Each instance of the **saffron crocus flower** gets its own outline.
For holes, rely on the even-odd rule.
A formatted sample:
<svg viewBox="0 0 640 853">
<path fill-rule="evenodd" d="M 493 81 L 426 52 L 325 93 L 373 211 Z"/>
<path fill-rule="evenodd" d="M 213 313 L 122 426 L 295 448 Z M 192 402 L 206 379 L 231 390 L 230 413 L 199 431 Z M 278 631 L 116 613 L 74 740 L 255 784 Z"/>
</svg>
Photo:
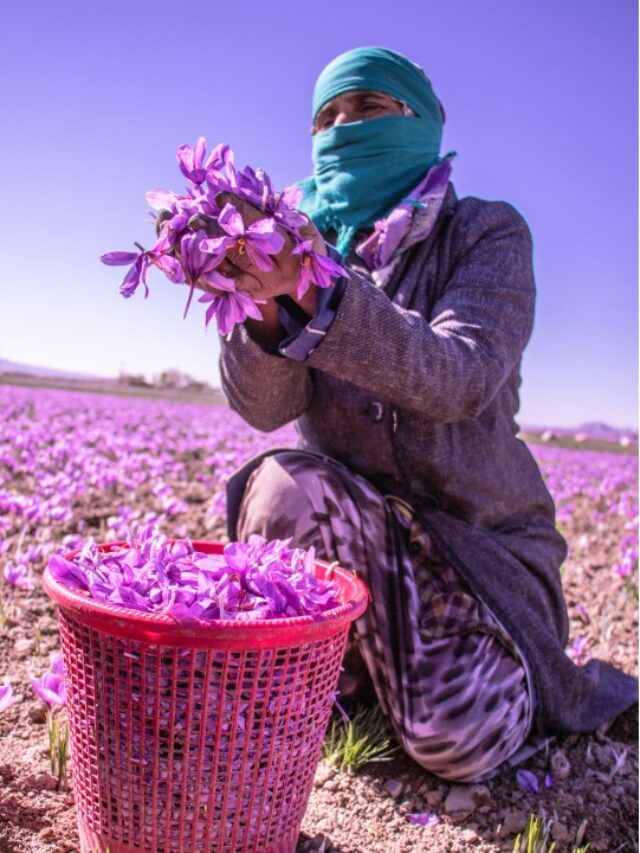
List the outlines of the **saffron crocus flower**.
<svg viewBox="0 0 640 853">
<path fill-rule="evenodd" d="M 157 220 L 159 215 L 162 214 L 161 226 L 158 234 L 159 238 L 150 251 L 150 254 L 156 257 L 173 249 L 182 232 L 187 226 L 189 220 L 197 208 L 192 199 L 178 196 L 173 192 L 162 189 L 156 189 L 146 192 L 145 197 Z"/>
<path fill-rule="evenodd" d="M 626 762 L 627 754 L 627 748 L 624 746 L 619 754 L 612 744 L 610 747 L 614 759 L 614 765 L 610 772 L 611 780 L 623 768 Z"/>
<path fill-rule="evenodd" d="M 18 699 L 13 694 L 13 690 L 11 685 L 7 684 L 0 687 L 0 713 L 4 711 L 12 705 Z"/>
<path fill-rule="evenodd" d="M 152 259 L 153 264 L 164 273 L 167 278 L 174 283 L 185 283 L 185 273 L 179 261 L 175 258 L 169 255 L 160 255 Z"/>
<path fill-rule="evenodd" d="M 145 198 L 148 204 L 153 210 L 158 211 L 163 210 L 174 211 L 179 198 L 176 193 L 160 188 L 150 190 L 145 193 Z"/>
<path fill-rule="evenodd" d="M 281 197 L 271 214 L 278 223 L 292 233 L 297 241 L 301 240 L 299 229 L 308 224 L 309 221 L 305 215 L 298 212 L 297 210 L 289 208 L 287 204 L 283 202 Z"/>
<path fill-rule="evenodd" d="M 201 229 L 195 232 L 187 232 L 180 239 L 180 252 L 183 268 L 188 281 L 195 282 L 201 279 L 213 286 L 220 286 L 219 281 L 220 274 L 215 271 L 224 258 L 224 253 L 213 254 L 203 245 L 210 242 L 205 231 Z M 224 280 L 228 282 L 229 278 Z"/>
<path fill-rule="evenodd" d="M 44 552 L 42 545 L 35 545 L 31 544 L 33 545 L 29 545 L 24 554 L 24 558 L 27 563 L 35 563 L 39 561 L 42 557 Z"/>
<path fill-rule="evenodd" d="M 53 578 L 64 586 L 70 589 L 75 589 L 88 590 L 88 585 L 86 576 L 78 566 L 78 565 L 59 554 L 54 554 L 50 556 L 48 563 L 48 568 Z"/>
<path fill-rule="evenodd" d="M 11 585 L 19 588 L 30 589 L 34 589 L 34 579 L 28 572 L 27 567 L 23 564 L 19 563 L 15 564 L 9 562 L 4 568 L 3 574 L 6 581 Z"/>
<path fill-rule="evenodd" d="M 64 682 L 62 676 L 57 672 L 48 671 L 38 679 L 31 679 L 31 684 L 35 693 L 48 705 L 62 706 L 66 704 L 66 695 Z"/>
<path fill-rule="evenodd" d="M 50 668 L 51 672 L 56 674 L 62 677 L 64 673 L 63 664 L 63 658 L 61 652 L 57 651 L 50 653 Z"/>
<path fill-rule="evenodd" d="M 222 210 L 218 218 L 218 222 L 228 236 L 214 237 L 203 242 L 203 251 L 212 253 L 216 256 L 224 255 L 229 247 L 235 247 L 241 255 L 246 253 L 252 265 L 263 271 L 269 271 L 275 268 L 270 256 L 278 254 L 284 248 L 284 238 L 276 229 L 276 221 L 271 218 L 262 219 L 246 227 L 240 213 L 233 204 L 227 203 Z"/>
<path fill-rule="evenodd" d="M 104 254 L 99 258 L 104 264 L 117 266 L 131 264 L 131 266 L 120 286 L 120 292 L 126 299 L 134 294 L 141 282 L 145 289 L 145 298 L 149 296 L 149 291 L 146 281 L 147 270 L 150 262 L 149 253 L 136 243 L 140 249 L 140 253 L 115 251 Z"/>
<path fill-rule="evenodd" d="M 234 155 L 229 145 L 225 143 L 216 147 L 217 159 L 207 170 L 206 175 L 207 190 L 205 196 L 206 202 L 219 214 L 220 208 L 216 201 L 216 196 L 222 192 L 240 193 L 240 184 L 246 185 L 248 180 L 242 178 L 242 173 L 238 173 L 234 165 Z M 243 172 L 247 172 L 246 168 Z"/>
<path fill-rule="evenodd" d="M 90 597 L 98 601 L 143 611 L 167 613 L 178 619 L 264 619 L 320 613 L 337 606 L 336 587 L 331 581 L 316 579 L 313 552 L 289 548 L 289 540 L 268 542 L 260 537 L 252 537 L 248 543 L 233 543 L 226 547 L 223 555 L 206 555 L 195 551 L 189 540 L 170 542 L 150 524 L 141 523 L 131 527 L 129 539 L 132 544 L 125 547 L 102 552 L 90 538 L 74 560 L 84 576 Z M 61 658 L 51 659 L 51 672 L 34 682 L 34 687 L 44 699 L 44 690 L 55 691 L 54 677 L 61 678 Z"/>
<path fill-rule="evenodd" d="M 439 816 L 433 813 L 426 812 L 422 813 L 414 813 L 405 815 L 406 820 L 414 824 L 426 827 L 437 825 L 440 820 Z"/>
<path fill-rule="evenodd" d="M 221 144 L 214 148 L 205 161 L 206 147 L 206 137 L 200 136 L 193 148 L 186 144 L 179 147 L 176 154 L 180 170 L 187 179 L 198 185 L 202 184 L 207 176 L 207 171 L 216 165 L 222 163 L 229 150 L 229 145 Z"/>
<path fill-rule="evenodd" d="M 206 293 L 198 299 L 199 303 L 209 303 L 205 317 L 205 326 L 206 328 L 215 315 L 219 332 L 224 335 L 229 333 L 237 323 L 241 323 L 249 317 L 259 320 L 263 317 L 258 307 L 249 294 L 241 291 L 234 291 L 219 295 Z"/>
<path fill-rule="evenodd" d="M 300 299 L 307 291 L 310 285 L 314 284 L 322 288 L 332 286 L 334 277 L 348 276 L 347 270 L 327 256 L 322 255 L 314 251 L 311 240 L 305 240 L 293 249 L 292 254 L 301 255 L 301 262 L 298 283 L 297 298 Z"/>
<path fill-rule="evenodd" d="M 302 191 L 296 187 L 292 186 L 287 188 L 281 193 L 275 192 L 270 178 L 263 169 L 259 168 L 254 171 L 249 166 L 237 173 L 237 188 L 232 190 L 260 209 L 265 213 L 275 218 L 278 223 L 297 235 L 298 229 L 309 222 L 307 217 L 295 209 L 302 197 Z"/>
<path fill-rule="evenodd" d="M 572 641 L 570 651 L 576 665 L 580 666 L 583 662 L 586 654 L 589 641 L 585 636 L 576 638 Z"/>
<path fill-rule="evenodd" d="M 205 230 L 200 230 L 196 232 L 189 232 L 183 235 L 180 241 L 180 251 L 183 269 L 187 280 L 191 285 L 190 291 L 184 313 L 185 318 L 189 308 L 196 283 L 200 280 L 217 289 L 225 291 L 235 291 L 235 283 L 230 279 L 217 272 L 216 268 L 224 261 L 224 253 L 211 254 L 203 247 L 209 242 Z"/>
<path fill-rule="evenodd" d="M 534 793 L 539 793 L 539 783 L 534 773 L 527 770 L 518 770 L 516 774 L 516 782 L 523 790 Z"/>
</svg>

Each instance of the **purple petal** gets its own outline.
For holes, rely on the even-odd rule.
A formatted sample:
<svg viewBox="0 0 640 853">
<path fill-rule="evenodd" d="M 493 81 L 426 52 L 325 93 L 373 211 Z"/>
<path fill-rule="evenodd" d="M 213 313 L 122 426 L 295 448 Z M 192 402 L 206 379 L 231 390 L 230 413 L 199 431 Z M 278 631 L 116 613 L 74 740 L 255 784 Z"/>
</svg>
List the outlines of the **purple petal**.
<svg viewBox="0 0 640 853">
<path fill-rule="evenodd" d="M 294 209 L 297 207 L 302 198 L 303 192 L 298 186 L 289 186 L 284 189 L 280 200 L 289 208 Z"/>
<path fill-rule="evenodd" d="M 518 770 L 516 774 L 516 782 L 523 790 L 535 793 L 539 793 L 539 783 L 534 773 L 527 770 Z"/>
<path fill-rule="evenodd" d="M 57 651 L 50 653 L 50 668 L 52 672 L 62 677 L 64 673 L 63 664 L 63 658 L 61 652 Z"/>
<path fill-rule="evenodd" d="M 193 157 L 193 149 L 188 145 L 184 144 L 177 149 L 176 156 L 182 174 L 189 180 L 194 166 Z"/>
<path fill-rule="evenodd" d="M 349 277 L 348 271 L 342 266 L 327 256 L 314 252 L 312 254 L 314 262 L 333 277 Z"/>
<path fill-rule="evenodd" d="M 227 203 L 222 210 L 218 218 L 219 225 L 231 236 L 242 236 L 245 232 L 245 228 L 243 220 L 240 214 L 233 204 Z"/>
<path fill-rule="evenodd" d="M 269 271 L 273 270 L 275 265 L 271 259 L 270 255 L 265 253 L 259 246 L 256 246 L 254 242 L 251 242 L 247 239 L 245 243 L 246 253 L 250 260 L 252 265 L 263 271 Z"/>
<path fill-rule="evenodd" d="M 205 328 L 208 328 L 209 324 L 217 313 L 220 307 L 221 297 L 211 295 L 208 301 L 211 302 L 205 314 Z M 199 301 L 204 301 L 204 299 L 200 299 Z"/>
<path fill-rule="evenodd" d="M 236 287 L 235 282 L 231 279 L 214 270 L 202 277 L 205 282 L 211 286 L 224 291 L 235 291 Z"/>
<path fill-rule="evenodd" d="M 33 577 L 29 575 L 27 567 L 21 563 L 15 564 L 11 563 L 7 563 L 3 572 L 5 579 L 10 585 L 20 588 L 29 589 L 33 589 L 35 584 Z"/>
<path fill-rule="evenodd" d="M 221 236 L 212 238 L 204 239 L 201 244 L 201 251 L 207 253 L 217 255 L 223 257 L 228 246 L 232 245 L 233 239 L 228 236 Z"/>
<path fill-rule="evenodd" d="M 262 320 L 262 313 L 253 299 L 250 295 L 241 291 L 237 291 L 234 296 L 238 303 L 241 305 L 245 315 L 244 320 L 248 317 L 258 320 Z"/>
<path fill-rule="evenodd" d="M 200 230 L 194 233 L 192 232 L 185 233 L 180 240 L 180 254 L 182 259 L 183 267 L 187 280 L 193 283 L 200 277 L 203 267 L 207 265 L 211 264 L 211 258 L 201 250 L 201 244 L 205 242 L 206 238 L 206 234 L 204 230 Z"/>
<path fill-rule="evenodd" d="M 61 676 L 56 673 L 47 672 L 39 679 L 31 679 L 31 684 L 34 691 L 46 704 L 62 706 L 66 704 L 66 699 L 65 686 Z"/>
<path fill-rule="evenodd" d="M 435 825 L 439 823 L 440 819 L 438 815 L 427 812 L 419 813 L 408 814 L 405 816 L 408 821 L 414 824 L 426 827 Z"/>
<path fill-rule="evenodd" d="M 247 230 L 247 234 L 260 235 L 270 235 L 276 232 L 277 223 L 272 217 L 265 217 L 251 224 Z"/>
<path fill-rule="evenodd" d="M 313 282 L 313 275 L 310 266 L 302 264 L 300 268 L 298 279 L 297 298 L 301 299 L 305 294 Z"/>
<path fill-rule="evenodd" d="M 77 589 L 88 590 L 88 584 L 86 576 L 81 568 L 74 563 L 59 555 L 54 554 L 50 556 L 48 563 L 49 570 L 53 578 L 60 583 L 70 589 Z"/>
<path fill-rule="evenodd" d="M 235 325 L 243 321 L 246 317 L 241 305 L 235 298 L 237 294 L 229 294 L 228 296 L 220 297 L 217 306 L 216 315 L 219 332 L 224 335 L 228 334 L 233 329 Z"/>
<path fill-rule="evenodd" d="M 194 169 L 201 169 L 206 149 L 206 140 L 204 136 L 198 138 L 194 147 L 193 158 L 193 165 Z"/>
<path fill-rule="evenodd" d="M 148 297 L 148 289 L 146 285 L 146 270 L 148 263 L 148 259 L 146 255 L 140 254 L 132 266 L 127 273 L 120 286 L 120 293 L 126 298 L 131 297 L 135 292 L 140 284 L 142 283 L 145 288 L 145 293 Z"/>
<path fill-rule="evenodd" d="M 292 250 L 292 254 L 300 254 L 305 255 L 310 254 L 313 250 L 313 244 L 311 240 L 303 240 Z"/>
<path fill-rule="evenodd" d="M 283 235 L 277 231 L 251 231 L 252 225 L 246 236 L 246 241 L 259 248 L 260 250 L 269 254 L 276 255 L 282 251 L 285 241 Z"/>
<path fill-rule="evenodd" d="M 123 252 L 115 251 L 104 254 L 100 256 L 100 261 L 107 265 L 115 265 L 113 266 L 126 265 L 135 262 L 139 255 L 137 252 Z"/>
<path fill-rule="evenodd" d="M 174 283 L 185 283 L 185 275 L 181 265 L 177 259 L 166 255 L 162 255 L 151 262 L 159 269 Z"/>
<path fill-rule="evenodd" d="M 233 153 L 230 147 L 227 143 L 220 143 L 213 149 L 206 160 L 203 165 L 204 169 L 208 170 L 215 167 L 219 164 L 224 165 L 229 160 L 232 164 L 233 160 Z"/>
<path fill-rule="evenodd" d="M 247 294 L 241 291 L 237 291 L 220 297 L 220 301 L 218 305 L 216 313 L 218 324 L 218 328 L 221 334 L 228 334 L 236 324 L 242 322 L 248 317 L 252 317 L 255 319 L 262 319 L 262 314 L 251 297 Z"/>
<path fill-rule="evenodd" d="M 149 190 L 145 195 L 146 202 L 152 209 L 157 211 L 162 210 L 172 210 L 178 196 L 173 192 L 159 188 L 157 189 Z"/>
<path fill-rule="evenodd" d="M 15 702 L 17 701 L 17 697 L 13 696 L 13 691 L 11 685 L 4 685 L 0 687 L 0 713 L 7 709 L 9 707 Z"/>
</svg>

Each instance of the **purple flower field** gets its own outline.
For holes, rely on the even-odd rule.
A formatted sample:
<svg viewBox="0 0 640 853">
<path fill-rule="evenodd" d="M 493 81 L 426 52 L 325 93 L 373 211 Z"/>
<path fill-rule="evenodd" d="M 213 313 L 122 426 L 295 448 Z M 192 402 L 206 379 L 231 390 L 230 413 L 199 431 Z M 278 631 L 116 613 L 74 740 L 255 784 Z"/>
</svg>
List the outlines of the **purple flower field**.
<svg viewBox="0 0 640 853">
<path fill-rule="evenodd" d="M 50 653 L 59 650 L 55 609 L 40 587 L 40 577 L 50 555 L 70 550 L 91 535 L 98 543 L 121 540 L 133 522 L 154 523 L 169 537 L 226 541 L 224 484 L 235 467 L 267 447 L 294 445 L 298 436 L 292 426 L 267 435 L 254 431 L 226 407 L 0 385 L 0 849 L 8 851 L 78 851 L 73 802 L 68 786 L 56 791 L 56 779 L 49 771 L 45 702 L 53 686 L 53 673 L 46 673 Z M 629 732 L 610 736 L 571 736 L 557 746 L 567 755 L 571 770 L 561 779 L 554 776 L 552 755 L 535 757 L 517 774 L 488 784 L 484 804 L 466 825 L 450 820 L 445 805 L 451 786 L 431 776 L 403 757 L 335 787 L 329 777 L 316 785 L 305 820 L 299 850 L 313 850 L 312 839 L 329 838 L 322 850 L 382 851 L 376 826 L 393 827 L 399 850 L 454 849 L 487 851 L 512 850 L 515 831 L 507 836 L 503 828 L 506 813 L 545 810 L 573 835 L 586 817 L 590 850 L 631 849 L 635 831 L 637 748 Z M 567 652 L 580 664 L 599 656 L 635 674 L 637 670 L 638 488 L 637 455 L 536 446 L 531 448 L 558 507 L 557 521 L 571 548 L 562 574 L 571 620 L 571 637 Z M 406 796 L 398 802 L 385 793 L 384 782 L 392 774 L 402 781 Z M 439 816 L 426 822 L 403 820 L 408 813 Z M 471 831 L 477 840 L 466 848 L 462 833 Z M 66 712 L 54 705 L 56 716 Z"/>
</svg>

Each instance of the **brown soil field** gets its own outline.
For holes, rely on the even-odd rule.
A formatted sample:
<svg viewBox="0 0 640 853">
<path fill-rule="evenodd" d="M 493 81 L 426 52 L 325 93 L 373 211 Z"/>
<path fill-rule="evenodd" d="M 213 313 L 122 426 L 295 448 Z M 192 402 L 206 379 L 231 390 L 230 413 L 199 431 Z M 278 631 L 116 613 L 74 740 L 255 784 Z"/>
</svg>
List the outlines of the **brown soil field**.
<svg viewBox="0 0 640 853">
<path fill-rule="evenodd" d="M 402 755 L 390 762 L 371 764 L 353 774 L 338 772 L 320 763 L 297 850 L 327 853 L 397 853 L 413 851 L 440 853 L 510 851 L 530 812 L 550 819 L 557 852 L 573 850 L 576 836 L 589 844 L 589 851 L 607 853 L 638 850 L 638 724 L 636 707 L 596 733 L 560 736 L 548 752 L 538 754 L 524 765 L 541 780 L 547 772 L 554 776 L 553 787 L 536 794 L 520 789 L 512 772 L 478 786 L 457 786 L 441 781 Z M 29 679 L 45 671 L 50 651 L 60 648 L 55 608 L 38 585 L 33 591 L 16 589 L 0 632 L 0 675 L 21 699 L 0 715 L 0 853 L 61 853 L 79 850 L 74 802 L 69 783 L 59 791 L 49 769 L 44 707 L 29 685 Z M 562 527 L 571 551 L 562 573 L 570 613 L 572 637 L 585 637 L 589 655 L 608 660 L 630 673 L 637 674 L 638 622 L 636 584 L 610 571 L 625 532 L 620 514 L 594 521 L 594 500 L 580 496 Z M 85 520 L 85 535 L 105 536 L 105 519 L 114 512 L 114 495 L 93 493 L 78 500 L 74 520 L 59 529 L 60 536 L 74 532 L 78 519 Z M 193 539 L 225 540 L 223 525 L 206 525 L 204 504 L 185 487 L 182 494 L 176 486 L 176 497 L 186 499 L 188 508 L 181 518 Z M 439 822 L 422 828 L 407 821 L 406 814 L 426 811 L 436 814 Z M 26 535 L 37 544 L 39 530 L 29 529 Z M 185 460 L 195 474 L 199 459 Z"/>
</svg>

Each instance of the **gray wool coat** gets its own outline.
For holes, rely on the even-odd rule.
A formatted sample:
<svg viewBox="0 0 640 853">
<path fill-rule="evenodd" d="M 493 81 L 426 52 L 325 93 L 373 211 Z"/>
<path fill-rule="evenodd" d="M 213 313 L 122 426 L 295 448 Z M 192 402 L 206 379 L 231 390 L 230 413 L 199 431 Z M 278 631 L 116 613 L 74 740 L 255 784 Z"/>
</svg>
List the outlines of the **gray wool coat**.
<svg viewBox="0 0 640 853">
<path fill-rule="evenodd" d="M 525 655 L 533 677 L 539 731 L 588 731 L 636 702 L 637 682 L 608 664 L 593 660 L 580 669 L 565 655 L 569 623 L 558 570 L 567 553 L 565 542 L 555 528 L 555 507 L 530 451 L 517 437 L 521 356 L 532 332 L 535 299 L 531 234 L 522 216 L 509 203 L 457 197 L 451 183 L 430 236 L 407 251 L 383 290 L 375 286 L 353 252 L 347 262 L 351 275 L 328 334 L 303 363 L 264 351 L 239 324 L 221 344 L 221 378 L 230 406 L 256 428 L 267 432 L 296 419 L 302 447 L 332 456 L 373 482 L 383 493 L 400 495 L 414 507 L 435 543 L 498 617 Z"/>
</svg>

